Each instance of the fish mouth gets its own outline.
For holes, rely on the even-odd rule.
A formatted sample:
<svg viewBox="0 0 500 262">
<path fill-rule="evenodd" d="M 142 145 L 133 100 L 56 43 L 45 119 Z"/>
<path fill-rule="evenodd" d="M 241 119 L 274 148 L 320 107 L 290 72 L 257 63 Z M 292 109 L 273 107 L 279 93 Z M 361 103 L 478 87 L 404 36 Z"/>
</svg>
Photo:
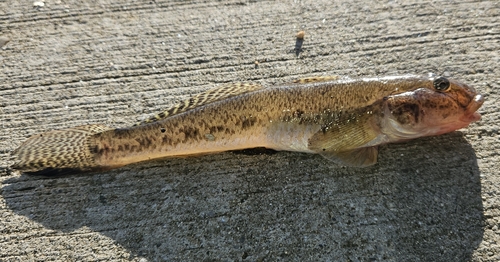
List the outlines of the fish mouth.
<svg viewBox="0 0 500 262">
<path fill-rule="evenodd" d="M 475 122 L 481 119 L 481 115 L 477 112 L 476 111 L 481 107 L 485 100 L 483 96 L 478 94 L 474 98 L 471 102 L 467 107 L 465 111 L 465 115 L 460 118 L 461 121 L 471 123 L 471 122 Z"/>
</svg>

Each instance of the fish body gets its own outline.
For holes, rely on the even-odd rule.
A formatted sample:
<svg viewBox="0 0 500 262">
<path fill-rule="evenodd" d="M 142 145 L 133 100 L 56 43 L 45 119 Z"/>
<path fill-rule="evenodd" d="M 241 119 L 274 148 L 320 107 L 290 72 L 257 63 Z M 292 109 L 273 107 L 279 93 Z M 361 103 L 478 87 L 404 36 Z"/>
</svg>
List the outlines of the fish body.
<svg viewBox="0 0 500 262">
<path fill-rule="evenodd" d="M 467 126 L 481 118 L 477 111 L 485 99 L 471 87 L 457 81 L 435 76 L 428 77 L 407 75 L 391 77 L 331 80 L 335 77 L 306 78 L 293 83 L 267 87 L 249 84 L 235 84 L 208 91 L 174 107 L 143 123 L 132 127 L 115 129 L 99 125 L 91 125 L 52 131 L 33 136 L 12 153 L 17 161 L 12 168 L 30 173 L 49 174 L 63 170 L 78 171 L 105 170 L 147 160 L 172 156 L 193 155 L 257 147 L 319 154 L 338 163 L 351 166 L 367 166 L 376 163 L 379 145 L 450 132 Z"/>
</svg>

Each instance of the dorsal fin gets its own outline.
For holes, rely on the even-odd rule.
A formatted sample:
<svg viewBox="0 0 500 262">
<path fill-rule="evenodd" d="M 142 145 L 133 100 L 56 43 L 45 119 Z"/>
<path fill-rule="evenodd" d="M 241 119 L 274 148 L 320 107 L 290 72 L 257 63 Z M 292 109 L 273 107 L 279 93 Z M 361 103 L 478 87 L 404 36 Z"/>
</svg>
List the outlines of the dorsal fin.
<svg viewBox="0 0 500 262">
<path fill-rule="evenodd" d="M 166 118 L 170 116 L 174 115 L 205 105 L 218 101 L 239 95 L 259 90 L 265 87 L 261 86 L 263 85 L 248 83 L 231 83 L 207 91 L 194 96 L 152 117 L 135 125 L 139 125 L 146 124 L 158 121 Z"/>
<path fill-rule="evenodd" d="M 303 84 L 305 83 L 322 82 L 336 80 L 340 79 L 339 78 L 339 76 L 315 76 L 311 77 L 301 78 L 293 81 L 293 83 L 299 83 Z"/>
</svg>

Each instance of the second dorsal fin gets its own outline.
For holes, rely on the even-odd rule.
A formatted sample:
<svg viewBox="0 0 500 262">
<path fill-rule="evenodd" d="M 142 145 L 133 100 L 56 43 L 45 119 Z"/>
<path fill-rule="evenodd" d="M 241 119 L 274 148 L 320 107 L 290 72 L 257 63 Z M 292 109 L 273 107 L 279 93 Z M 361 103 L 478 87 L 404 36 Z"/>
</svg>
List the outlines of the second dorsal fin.
<svg viewBox="0 0 500 262">
<path fill-rule="evenodd" d="M 174 115 L 205 105 L 218 101 L 239 95 L 259 90 L 265 87 L 261 86 L 263 85 L 248 83 L 230 83 L 207 91 L 196 95 L 152 117 L 135 125 L 140 125 L 155 122 L 168 117 Z"/>
</svg>

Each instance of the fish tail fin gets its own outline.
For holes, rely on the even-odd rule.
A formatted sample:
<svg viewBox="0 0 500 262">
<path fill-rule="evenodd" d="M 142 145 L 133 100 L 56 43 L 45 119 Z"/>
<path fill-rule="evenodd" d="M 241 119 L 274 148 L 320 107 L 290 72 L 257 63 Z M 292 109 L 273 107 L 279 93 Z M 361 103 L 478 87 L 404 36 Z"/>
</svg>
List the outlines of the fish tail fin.
<svg viewBox="0 0 500 262">
<path fill-rule="evenodd" d="M 102 125 L 84 125 L 65 129 L 50 131 L 32 136 L 18 148 L 12 152 L 14 163 L 11 168 L 30 174 L 43 175 L 58 175 L 76 172 L 84 172 L 98 170 L 99 168 L 96 164 L 96 155 L 94 151 L 95 145 L 94 135 L 112 129 Z"/>
</svg>

